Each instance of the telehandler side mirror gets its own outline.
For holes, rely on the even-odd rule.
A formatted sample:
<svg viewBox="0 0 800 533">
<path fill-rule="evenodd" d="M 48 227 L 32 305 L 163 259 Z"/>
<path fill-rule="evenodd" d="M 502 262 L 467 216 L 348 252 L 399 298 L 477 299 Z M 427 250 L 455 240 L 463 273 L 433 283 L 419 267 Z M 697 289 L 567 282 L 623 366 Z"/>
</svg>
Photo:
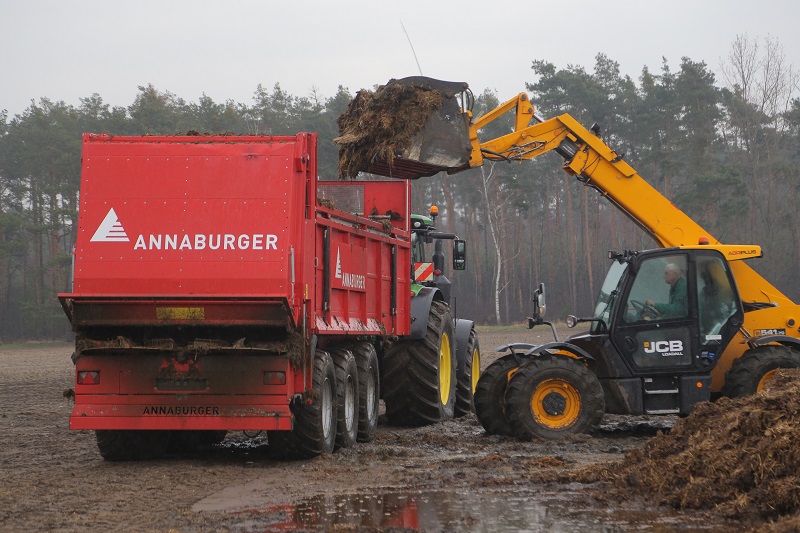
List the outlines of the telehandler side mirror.
<svg viewBox="0 0 800 533">
<path fill-rule="evenodd" d="M 453 270 L 465 270 L 466 262 L 466 244 L 465 240 L 461 239 L 455 239 L 453 245 L 453 252 L 452 256 L 453 262 Z"/>
<path fill-rule="evenodd" d="M 539 324 L 543 324 L 544 316 L 546 309 L 545 293 L 544 284 L 540 282 L 538 290 L 534 291 L 533 298 L 534 303 L 533 316 L 528 319 L 528 330 Z"/>
</svg>

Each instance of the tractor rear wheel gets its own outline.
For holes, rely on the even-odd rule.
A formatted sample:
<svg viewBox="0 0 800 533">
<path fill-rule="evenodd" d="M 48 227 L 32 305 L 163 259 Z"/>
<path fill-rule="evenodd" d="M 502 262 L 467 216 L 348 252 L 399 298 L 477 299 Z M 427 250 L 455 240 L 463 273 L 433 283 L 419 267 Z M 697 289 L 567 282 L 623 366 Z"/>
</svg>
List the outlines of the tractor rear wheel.
<svg viewBox="0 0 800 533">
<path fill-rule="evenodd" d="M 380 391 L 380 370 L 376 351 L 373 345 L 367 342 L 361 342 L 348 346 L 354 354 L 358 371 L 358 425 L 357 442 L 370 442 L 376 433 L 378 424 Z"/>
<path fill-rule="evenodd" d="M 95 434 L 98 448 L 102 457 L 109 461 L 119 461 L 157 459 L 164 456 L 170 443 L 171 431 L 145 430 L 96 430 Z"/>
<path fill-rule="evenodd" d="M 519 366 L 517 357 L 512 354 L 508 354 L 497 359 L 490 364 L 480 376 L 477 382 L 474 397 L 474 401 L 476 416 L 487 433 L 508 436 L 513 436 L 515 433 L 507 417 L 505 401 L 505 393 L 511 376 Z"/>
<path fill-rule="evenodd" d="M 455 406 L 456 366 L 453 350 L 453 321 L 449 306 L 440 301 L 434 301 L 430 308 L 426 335 L 423 339 L 398 342 L 389 350 L 384 358 L 384 396 L 387 417 L 391 425 L 422 426 L 453 418 Z"/>
<path fill-rule="evenodd" d="M 587 432 L 599 425 L 605 410 L 603 390 L 596 376 L 581 361 L 564 356 L 544 356 L 535 358 L 520 367 L 510 379 L 505 396 L 509 420 L 517 435 L 522 438 L 558 439 L 570 434 Z"/>
<path fill-rule="evenodd" d="M 477 335 L 473 327 L 470 332 L 466 353 L 466 368 L 458 377 L 456 389 L 455 417 L 461 417 L 473 412 L 474 408 L 473 399 L 478 380 L 480 377 L 480 350 Z"/>
<path fill-rule="evenodd" d="M 337 348 L 331 352 L 335 370 L 337 396 L 336 394 L 337 412 L 336 448 L 342 448 L 351 446 L 356 443 L 358 428 L 358 402 L 359 398 L 358 385 L 358 371 L 354 354 L 347 348 Z"/>
<path fill-rule="evenodd" d="M 776 370 L 782 368 L 800 368 L 800 352 L 784 346 L 769 345 L 755 348 L 748 351 L 740 357 L 734 360 L 731 367 L 725 375 L 725 382 L 721 391 L 724 396 L 731 397 L 738 397 L 750 395 L 762 390 L 765 383 L 773 378 Z"/>
</svg>

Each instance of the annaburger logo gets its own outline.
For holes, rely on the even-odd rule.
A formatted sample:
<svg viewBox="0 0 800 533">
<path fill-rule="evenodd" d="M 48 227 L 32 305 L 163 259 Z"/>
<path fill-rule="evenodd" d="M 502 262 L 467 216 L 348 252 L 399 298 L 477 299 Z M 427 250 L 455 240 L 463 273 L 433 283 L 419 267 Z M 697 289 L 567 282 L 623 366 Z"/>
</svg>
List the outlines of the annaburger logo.
<svg viewBox="0 0 800 533">
<path fill-rule="evenodd" d="M 157 415 L 188 416 L 192 415 L 199 416 L 219 416 L 219 406 L 145 406 L 142 415 Z"/>
<path fill-rule="evenodd" d="M 365 290 L 366 288 L 366 279 L 364 275 L 343 272 L 342 267 L 340 249 L 337 247 L 337 257 L 334 277 L 341 280 L 342 287 L 347 288 Z"/>
<path fill-rule="evenodd" d="M 278 250 L 278 236 L 274 234 L 244 234 L 218 233 L 214 234 L 151 234 L 147 235 L 139 234 L 134 245 L 133 250 L 219 250 Z M 92 242 L 131 242 L 114 209 L 111 208 L 90 240 Z"/>
<path fill-rule="evenodd" d="M 129 239 L 113 208 L 111 208 L 101 223 L 93 236 L 90 240 L 92 242 L 129 242 Z"/>
</svg>

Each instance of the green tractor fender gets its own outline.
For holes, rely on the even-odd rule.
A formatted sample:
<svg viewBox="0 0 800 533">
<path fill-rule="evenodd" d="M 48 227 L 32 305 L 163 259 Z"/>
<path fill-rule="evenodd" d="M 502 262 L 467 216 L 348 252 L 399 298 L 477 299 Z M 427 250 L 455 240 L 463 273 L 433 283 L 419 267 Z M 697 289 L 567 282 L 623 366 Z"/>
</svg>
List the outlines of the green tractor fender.
<svg viewBox="0 0 800 533">
<path fill-rule="evenodd" d="M 433 301 L 438 300 L 443 300 L 441 291 L 434 287 L 422 287 L 411 300 L 411 330 L 409 335 L 401 338 L 401 340 L 419 340 L 425 338 L 427 332 L 427 328 L 430 311 Z"/>
</svg>

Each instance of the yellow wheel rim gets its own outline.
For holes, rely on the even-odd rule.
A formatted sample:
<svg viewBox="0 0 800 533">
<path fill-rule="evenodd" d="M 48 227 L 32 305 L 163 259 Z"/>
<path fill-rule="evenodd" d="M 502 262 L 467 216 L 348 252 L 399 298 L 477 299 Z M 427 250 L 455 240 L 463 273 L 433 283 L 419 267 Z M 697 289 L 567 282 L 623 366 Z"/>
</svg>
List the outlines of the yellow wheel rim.
<svg viewBox="0 0 800 533">
<path fill-rule="evenodd" d="M 766 383 L 773 379 L 777 370 L 778 369 L 774 369 L 769 371 L 762 377 L 757 386 L 757 392 L 762 391 Z"/>
<path fill-rule="evenodd" d="M 452 367 L 450 343 L 448 333 L 443 333 L 440 345 L 439 374 L 439 385 L 440 399 L 443 406 L 449 404 L 450 395 Z"/>
<path fill-rule="evenodd" d="M 536 387 L 531 398 L 531 409 L 536 422 L 551 429 L 557 429 L 569 427 L 577 421 L 581 410 L 581 399 L 579 391 L 569 383 L 560 379 L 550 379 L 542 382 Z"/>
<path fill-rule="evenodd" d="M 472 391 L 473 395 L 475 393 L 478 381 L 480 377 L 480 357 L 479 350 L 476 348 L 473 352 L 471 371 Z"/>
</svg>

